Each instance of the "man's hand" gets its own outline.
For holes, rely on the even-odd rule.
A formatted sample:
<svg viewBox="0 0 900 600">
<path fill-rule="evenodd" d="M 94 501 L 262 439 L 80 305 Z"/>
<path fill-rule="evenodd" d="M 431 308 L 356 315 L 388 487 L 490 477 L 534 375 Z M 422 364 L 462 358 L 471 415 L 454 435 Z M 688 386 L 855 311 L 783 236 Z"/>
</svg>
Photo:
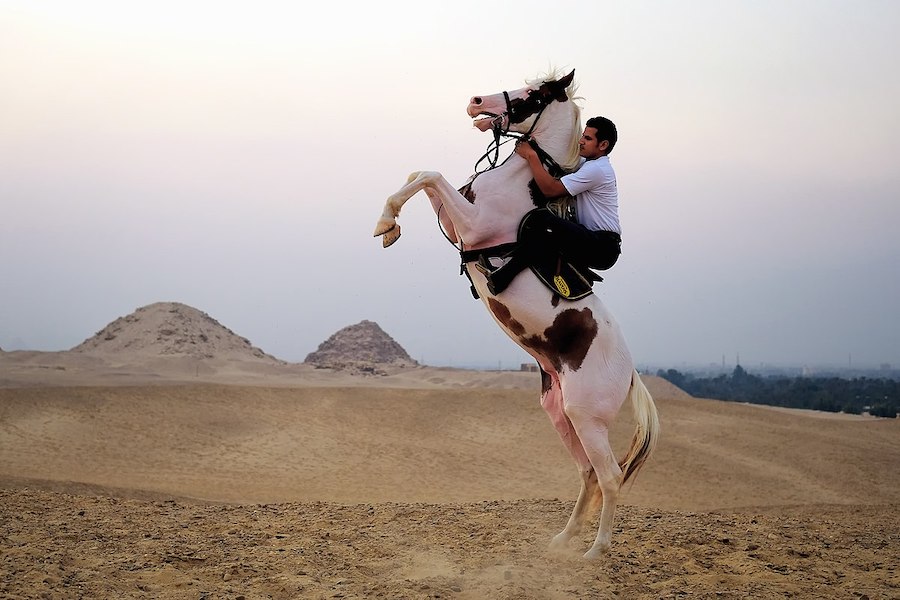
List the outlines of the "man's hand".
<svg viewBox="0 0 900 600">
<path fill-rule="evenodd" d="M 521 139 L 516 144 L 515 149 L 515 153 L 525 159 L 540 190 L 548 198 L 553 198 L 568 194 L 567 190 L 559 180 L 553 177 L 545 170 L 540 158 L 527 139 Z"/>
<path fill-rule="evenodd" d="M 539 162 L 539 158 L 527 139 L 523 138 L 516 142 L 515 153 L 529 162 L 533 159 L 537 159 Z"/>
</svg>

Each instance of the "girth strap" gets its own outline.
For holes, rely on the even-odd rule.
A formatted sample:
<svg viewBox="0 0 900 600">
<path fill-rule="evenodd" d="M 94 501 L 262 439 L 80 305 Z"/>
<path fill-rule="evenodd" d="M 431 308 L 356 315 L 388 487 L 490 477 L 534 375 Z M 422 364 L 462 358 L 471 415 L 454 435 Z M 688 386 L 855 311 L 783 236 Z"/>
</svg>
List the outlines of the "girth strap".
<svg viewBox="0 0 900 600">
<path fill-rule="evenodd" d="M 504 256 L 513 250 L 518 246 L 518 242 L 510 242 L 499 245 L 475 250 L 464 250 L 460 252 L 461 260 L 461 275 L 465 270 L 465 265 L 469 262 L 477 261 L 482 256 L 487 258 Z"/>
</svg>

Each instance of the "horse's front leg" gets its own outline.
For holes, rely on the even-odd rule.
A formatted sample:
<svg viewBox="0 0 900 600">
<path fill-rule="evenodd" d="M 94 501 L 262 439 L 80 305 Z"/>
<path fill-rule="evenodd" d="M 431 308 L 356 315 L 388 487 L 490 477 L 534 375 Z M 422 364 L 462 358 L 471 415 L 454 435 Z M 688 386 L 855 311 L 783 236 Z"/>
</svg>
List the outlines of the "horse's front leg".
<svg viewBox="0 0 900 600">
<path fill-rule="evenodd" d="M 406 184 L 387 199 L 382 215 L 379 219 L 374 232 L 374 236 L 383 235 L 383 246 L 387 247 L 396 242 L 400 235 L 400 228 L 396 220 L 405 202 L 419 191 L 427 189 L 433 206 L 438 207 L 442 204 L 447 211 L 447 216 L 454 225 L 455 233 L 464 236 L 465 225 L 473 221 L 477 209 L 470 203 L 438 172 L 423 171 L 412 173 L 409 177 Z M 462 222 L 463 228 L 459 227 Z"/>
<path fill-rule="evenodd" d="M 451 242 L 455 244 L 459 242 L 459 238 L 456 232 L 455 227 L 448 215 L 448 211 L 443 209 L 444 201 L 434 189 L 426 187 L 424 191 L 429 198 L 433 209 L 443 229 L 446 236 Z"/>
<path fill-rule="evenodd" d="M 383 247 L 388 247 L 398 240 L 400 236 L 400 227 L 396 220 L 405 202 L 419 191 L 425 187 L 424 180 L 419 172 L 414 172 L 407 178 L 407 184 L 387 198 L 383 212 L 376 225 L 373 237 L 383 235 Z"/>
</svg>

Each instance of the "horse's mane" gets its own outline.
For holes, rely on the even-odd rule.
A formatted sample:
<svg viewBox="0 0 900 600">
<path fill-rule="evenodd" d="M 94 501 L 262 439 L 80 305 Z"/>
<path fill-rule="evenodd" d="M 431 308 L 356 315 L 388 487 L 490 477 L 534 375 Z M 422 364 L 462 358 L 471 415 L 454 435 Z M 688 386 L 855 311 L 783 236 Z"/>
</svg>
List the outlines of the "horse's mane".
<svg viewBox="0 0 900 600">
<path fill-rule="evenodd" d="M 579 149 L 579 141 L 582 133 L 581 116 L 581 106 L 577 103 L 583 99 L 575 95 L 578 85 L 574 77 L 572 82 L 566 89 L 566 94 L 573 107 L 572 116 L 572 127 L 573 135 L 565 156 L 559 163 L 562 168 L 567 171 L 574 171 L 579 165 L 580 160 Z M 526 86 L 538 86 L 547 81 L 556 81 L 568 74 L 561 69 L 552 67 L 548 72 L 526 81 Z"/>
</svg>

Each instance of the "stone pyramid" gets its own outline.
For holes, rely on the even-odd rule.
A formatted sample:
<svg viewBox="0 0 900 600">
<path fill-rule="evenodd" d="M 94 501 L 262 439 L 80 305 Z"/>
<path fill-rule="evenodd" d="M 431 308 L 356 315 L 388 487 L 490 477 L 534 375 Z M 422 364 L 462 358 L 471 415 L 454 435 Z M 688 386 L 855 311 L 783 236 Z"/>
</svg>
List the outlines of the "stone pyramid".
<svg viewBox="0 0 900 600">
<path fill-rule="evenodd" d="M 376 323 L 372 321 L 364 320 L 359 323 L 341 329 L 319 345 L 318 349 L 307 356 L 304 362 L 315 366 L 340 369 L 369 370 L 378 365 L 409 366 L 418 366 L 417 362 L 412 359 L 407 352 Z"/>
<path fill-rule="evenodd" d="M 187 305 L 174 302 L 160 302 L 139 308 L 129 315 L 116 319 L 90 338 L 72 349 L 73 352 L 113 355 L 119 360 L 138 359 L 160 356 L 182 356 L 205 359 L 249 360 L 276 363 L 282 362 L 264 352 L 205 313 Z"/>
</svg>

